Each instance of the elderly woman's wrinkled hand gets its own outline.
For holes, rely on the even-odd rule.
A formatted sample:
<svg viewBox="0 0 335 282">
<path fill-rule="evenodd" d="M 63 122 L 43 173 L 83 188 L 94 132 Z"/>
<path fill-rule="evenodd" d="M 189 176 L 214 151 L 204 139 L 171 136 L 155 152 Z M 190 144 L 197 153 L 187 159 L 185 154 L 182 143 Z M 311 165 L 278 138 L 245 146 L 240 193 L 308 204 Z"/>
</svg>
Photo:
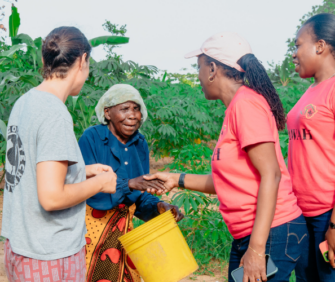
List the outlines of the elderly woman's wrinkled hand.
<svg viewBox="0 0 335 282">
<path fill-rule="evenodd" d="M 159 213 L 161 214 L 169 210 L 171 210 L 177 222 L 178 222 L 184 218 L 184 214 L 181 213 L 178 206 L 172 205 L 164 202 L 160 202 L 158 203 L 157 204 L 157 208 Z"/>
<path fill-rule="evenodd" d="M 130 189 L 137 190 L 144 192 L 148 190 L 156 191 L 158 193 L 163 193 L 164 189 L 165 191 L 164 183 L 161 181 L 156 179 L 154 180 L 145 180 L 143 176 L 139 176 L 139 177 L 132 179 L 129 180 L 128 185 Z"/>
</svg>

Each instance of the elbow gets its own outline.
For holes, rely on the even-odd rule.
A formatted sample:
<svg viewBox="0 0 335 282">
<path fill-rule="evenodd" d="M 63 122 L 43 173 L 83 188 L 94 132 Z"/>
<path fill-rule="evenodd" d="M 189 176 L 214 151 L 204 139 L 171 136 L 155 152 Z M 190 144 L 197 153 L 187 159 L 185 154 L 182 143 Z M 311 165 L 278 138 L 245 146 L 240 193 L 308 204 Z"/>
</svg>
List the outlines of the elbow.
<svg viewBox="0 0 335 282">
<path fill-rule="evenodd" d="M 46 212 L 51 212 L 56 210 L 51 207 L 46 206 L 42 206 L 43 208 Z"/>
<path fill-rule="evenodd" d="M 49 212 L 55 211 L 59 209 L 54 205 L 50 204 L 43 204 L 41 203 L 42 208 L 46 211 Z"/>
<path fill-rule="evenodd" d="M 61 209 L 59 205 L 54 201 L 50 200 L 46 201 L 47 200 L 41 200 L 39 199 L 40 204 L 45 211 L 49 212 L 56 211 Z"/>
<path fill-rule="evenodd" d="M 262 180 L 260 181 L 263 181 L 267 183 L 273 187 L 276 187 L 277 189 L 278 190 L 282 175 L 282 174 L 279 168 L 274 170 L 269 171 L 263 175 L 261 177 Z"/>
</svg>

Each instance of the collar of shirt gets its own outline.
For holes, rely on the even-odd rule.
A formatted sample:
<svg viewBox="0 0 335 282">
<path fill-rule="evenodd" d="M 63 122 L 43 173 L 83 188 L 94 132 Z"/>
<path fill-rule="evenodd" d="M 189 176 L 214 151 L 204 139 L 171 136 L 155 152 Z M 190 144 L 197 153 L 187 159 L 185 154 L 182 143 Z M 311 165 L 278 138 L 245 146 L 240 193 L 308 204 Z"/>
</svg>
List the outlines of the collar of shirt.
<svg viewBox="0 0 335 282">
<path fill-rule="evenodd" d="M 107 125 L 101 125 L 103 126 L 98 126 L 96 129 L 101 140 L 110 147 L 113 154 L 115 156 L 120 160 L 121 160 L 120 150 L 121 146 L 125 148 L 127 148 L 134 144 L 137 140 L 142 139 L 144 139 L 144 136 L 143 136 L 137 131 L 132 135 L 126 144 L 122 144 L 117 138 L 109 129 Z"/>
</svg>

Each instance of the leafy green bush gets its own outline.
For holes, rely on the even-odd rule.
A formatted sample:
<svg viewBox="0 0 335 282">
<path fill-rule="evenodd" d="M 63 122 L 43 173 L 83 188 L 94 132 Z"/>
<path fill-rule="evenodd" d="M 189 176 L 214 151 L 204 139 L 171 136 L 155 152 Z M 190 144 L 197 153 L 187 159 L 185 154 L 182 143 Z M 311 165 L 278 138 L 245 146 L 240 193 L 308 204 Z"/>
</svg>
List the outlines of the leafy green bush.
<svg viewBox="0 0 335 282">
<path fill-rule="evenodd" d="M 175 149 L 180 149 L 190 144 L 199 143 L 200 141 L 209 141 L 217 138 L 221 128 L 223 120 L 225 107 L 221 102 L 215 101 L 207 101 L 204 96 L 199 86 L 193 87 L 187 84 L 164 82 L 159 85 L 152 85 L 144 95 L 146 104 L 149 111 L 149 119 L 143 126 L 142 131 L 145 135 L 156 157 L 172 155 Z"/>
</svg>

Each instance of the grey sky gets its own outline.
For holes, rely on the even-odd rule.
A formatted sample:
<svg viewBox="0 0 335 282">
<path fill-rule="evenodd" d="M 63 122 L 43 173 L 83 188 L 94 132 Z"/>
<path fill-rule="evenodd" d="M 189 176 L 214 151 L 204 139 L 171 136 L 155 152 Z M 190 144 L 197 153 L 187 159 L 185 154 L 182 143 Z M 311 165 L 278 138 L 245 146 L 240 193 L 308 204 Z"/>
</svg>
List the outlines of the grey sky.
<svg viewBox="0 0 335 282">
<path fill-rule="evenodd" d="M 322 0 L 221 0 L 121 0 L 117 1 L 113 0 L 18 0 L 17 4 L 21 18 L 20 33 L 26 33 L 35 38 L 40 36 L 45 37 L 53 28 L 63 25 L 72 25 L 81 29 L 89 39 L 95 37 L 108 34 L 103 30 L 102 25 L 106 19 L 118 24 L 127 24 L 130 43 L 118 49 L 118 53 L 122 54 L 125 60 L 132 60 L 138 63 L 154 65 L 161 69 L 173 72 L 196 62 L 196 59 L 187 60 L 183 58 L 184 54 L 200 47 L 203 41 L 213 34 L 222 31 L 232 31 L 237 32 L 246 38 L 250 43 L 256 56 L 264 63 L 272 60 L 276 62 L 282 60 L 286 50 L 286 40 L 294 35 L 299 19 L 315 5 L 321 4 Z M 103 49 L 98 47 L 93 51 L 93 57 L 97 60 L 103 59 L 105 55 Z"/>
</svg>

